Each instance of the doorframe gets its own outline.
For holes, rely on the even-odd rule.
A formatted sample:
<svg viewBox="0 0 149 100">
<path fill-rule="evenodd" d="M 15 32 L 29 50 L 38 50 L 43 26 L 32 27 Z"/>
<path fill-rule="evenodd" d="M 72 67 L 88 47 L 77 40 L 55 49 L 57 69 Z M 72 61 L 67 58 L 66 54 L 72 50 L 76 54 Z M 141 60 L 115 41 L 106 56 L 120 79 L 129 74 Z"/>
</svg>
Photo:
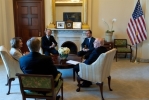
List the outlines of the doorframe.
<svg viewBox="0 0 149 100">
<path fill-rule="evenodd" d="M 41 34 L 42 32 L 41 37 L 44 35 L 45 25 L 45 7 L 44 0 L 13 0 L 13 6 L 14 20 L 14 25 L 15 33 L 15 37 L 19 36 L 19 30 L 18 26 L 17 28 L 18 24 L 17 11 L 14 9 L 17 9 L 17 4 L 16 6 L 17 2 L 41 2 L 41 14 L 42 12 L 41 19 L 41 24 L 42 22 L 41 27 Z"/>
</svg>

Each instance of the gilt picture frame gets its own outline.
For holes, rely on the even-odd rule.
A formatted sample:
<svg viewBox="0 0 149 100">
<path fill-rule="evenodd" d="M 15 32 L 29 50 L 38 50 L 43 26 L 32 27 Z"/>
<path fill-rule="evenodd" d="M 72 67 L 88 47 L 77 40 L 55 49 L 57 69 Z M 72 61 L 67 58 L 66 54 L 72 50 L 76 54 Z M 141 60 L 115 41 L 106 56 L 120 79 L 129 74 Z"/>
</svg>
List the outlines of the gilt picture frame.
<svg viewBox="0 0 149 100">
<path fill-rule="evenodd" d="M 60 29 L 64 29 L 65 26 L 65 22 L 63 21 L 57 21 L 56 24 L 56 28 Z"/>
<path fill-rule="evenodd" d="M 82 23 L 80 22 L 73 22 L 73 29 L 81 29 Z"/>
</svg>

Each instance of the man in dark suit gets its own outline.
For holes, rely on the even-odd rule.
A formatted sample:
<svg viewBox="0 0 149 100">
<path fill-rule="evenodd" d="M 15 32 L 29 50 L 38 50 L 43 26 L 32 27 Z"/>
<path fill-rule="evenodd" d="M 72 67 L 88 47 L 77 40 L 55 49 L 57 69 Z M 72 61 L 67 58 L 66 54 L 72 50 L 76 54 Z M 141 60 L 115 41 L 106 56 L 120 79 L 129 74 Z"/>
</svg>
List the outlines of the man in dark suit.
<svg viewBox="0 0 149 100">
<path fill-rule="evenodd" d="M 99 38 L 97 38 L 94 42 L 93 44 L 95 49 L 93 50 L 89 56 L 84 62 L 85 64 L 89 65 L 93 63 L 95 60 L 96 62 L 96 60 L 100 55 L 101 54 L 107 52 L 106 46 L 105 48 L 104 45 L 104 40 Z M 81 87 L 88 87 L 93 84 L 92 83 L 92 82 L 86 80 L 85 79 L 81 85 Z M 78 75 L 79 69 L 79 65 L 76 65 L 74 68 L 75 71 Z"/>
<path fill-rule="evenodd" d="M 87 59 L 92 51 L 94 50 L 93 41 L 94 43 L 95 39 L 96 38 L 92 37 L 92 32 L 93 31 L 90 30 L 86 31 L 86 36 L 88 37 L 86 37 L 81 45 L 82 46 L 82 50 L 78 52 L 78 56 L 84 56 L 85 59 Z"/>
<path fill-rule="evenodd" d="M 49 75 L 53 75 L 54 79 L 56 77 L 58 73 L 59 73 L 54 65 L 52 60 L 50 56 L 41 55 L 39 52 L 39 51 L 41 44 L 40 40 L 37 38 L 34 37 L 32 38 L 27 41 L 27 45 L 29 49 L 30 53 L 27 55 L 21 57 L 19 61 L 21 70 L 22 70 L 24 74 L 36 74 Z"/>
<path fill-rule="evenodd" d="M 50 29 L 46 29 L 45 31 L 46 35 L 42 37 L 41 42 L 42 48 L 45 55 L 50 55 L 50 53 L 54 54 L 58 54 L 58 52 L 55 48 L 57 45 L 57 43 L 54 38 L 51 34 L 51 30 Z"/>
</svg>

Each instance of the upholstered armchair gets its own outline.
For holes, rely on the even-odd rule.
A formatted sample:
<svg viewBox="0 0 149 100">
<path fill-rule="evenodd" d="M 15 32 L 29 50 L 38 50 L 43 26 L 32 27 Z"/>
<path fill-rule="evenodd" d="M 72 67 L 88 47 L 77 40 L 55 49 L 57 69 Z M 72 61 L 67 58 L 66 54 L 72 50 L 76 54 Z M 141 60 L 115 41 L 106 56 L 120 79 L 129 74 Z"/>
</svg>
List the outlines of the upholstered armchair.
<svg viewBox="0 0 149 100">
<path fill-rule="evenodd" d="M 17 76 L 16 77 L 16 73 L 23 73 L 20 68 L 19 63 L 18 61 L 13 58 L 12 57 L 9 53 L 5 48 L 4 46 L 0 46 L 0 54 L 5 67 L 7 74 L 7 84 L 5 84 L 9 86 L 7 95 L 11 94 L 10 93 L 11 86 L 11 82 L 14 81 Z"/>
<path fill-rule="evenodd" d="M 100 88 L 102 100 L 104 100 L 103 95 L 103 83 L 106 77 L 108 78 L 108 82 L 109 90 L 112 91 L 111 86 L 110 88 L 110 83 L 111 79 L 110 72 L 111 66 L 114 58 L 115 52 L 116 54 L 116 49 L 114 48 L 110 50 L 105 53 L 102 53 L 95 62 L 90 65 L 86 65 L 85 63 L 80 63 L 79 66 L 80 70 L 78 74 L 79 75 L 77 79 L 79 88 L 75 91 L 79 92 L 80 90 L 80 82 L 82 79 L 85 80 L 91 81 L 96 83 Z"/>
<path fill-rule="evenodd" d="M 127 44 L 127 39 L 114 39 L 114 47 L 117 49 L 116 54 L 116 60 L 117 62 L 117 57 L 118 53 L 124 53 L 125 55 L 125 57 L 126 59 L 127 53 L 130 53 L 130 62 L 132 58 L 132 50 L 131 45 Z"/>
<path fill-rule="evenodd" d="M 42 54 L 43 54 L 43 50 L 40 46 L 39 53 Z"/>
<path fill-rule="evenodd" d="M 19 79 L 21 94 L 22 92 L 22 100 L 26 100 L 26 98 L 35 98 L 35 99 L 36 100 L 36 98 L 43 98 L 41 99 L 52 100 L 56 100 L 57 95 L 61 89 L 61 97 L 62 99 L 60 100 L 63 100 L 63 80 L 61 76 L 61 74 L 58 74 L 56 78 L 54 79 L 52 75 L 46 75 L 24 74 L 20 74 L 18 73 L 17 75 Z M 57 83 L 57 85 L 54 84 Z"/>
</svg>

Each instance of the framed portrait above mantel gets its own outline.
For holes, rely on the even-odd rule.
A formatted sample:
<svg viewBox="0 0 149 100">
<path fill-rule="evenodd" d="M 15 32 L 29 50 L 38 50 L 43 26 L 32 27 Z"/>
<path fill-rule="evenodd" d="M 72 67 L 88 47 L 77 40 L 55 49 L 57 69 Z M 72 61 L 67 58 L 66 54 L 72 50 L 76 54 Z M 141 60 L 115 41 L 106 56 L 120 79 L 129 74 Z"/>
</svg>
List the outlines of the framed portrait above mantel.
<svg viewBox="0 0 149 100">
<path fill-rule="evenodd" d="M 63 12 L 63 21 L 68 21 L 69 20 L 75 22 L 81 22 L 81 12 Z"/>
</svg>

